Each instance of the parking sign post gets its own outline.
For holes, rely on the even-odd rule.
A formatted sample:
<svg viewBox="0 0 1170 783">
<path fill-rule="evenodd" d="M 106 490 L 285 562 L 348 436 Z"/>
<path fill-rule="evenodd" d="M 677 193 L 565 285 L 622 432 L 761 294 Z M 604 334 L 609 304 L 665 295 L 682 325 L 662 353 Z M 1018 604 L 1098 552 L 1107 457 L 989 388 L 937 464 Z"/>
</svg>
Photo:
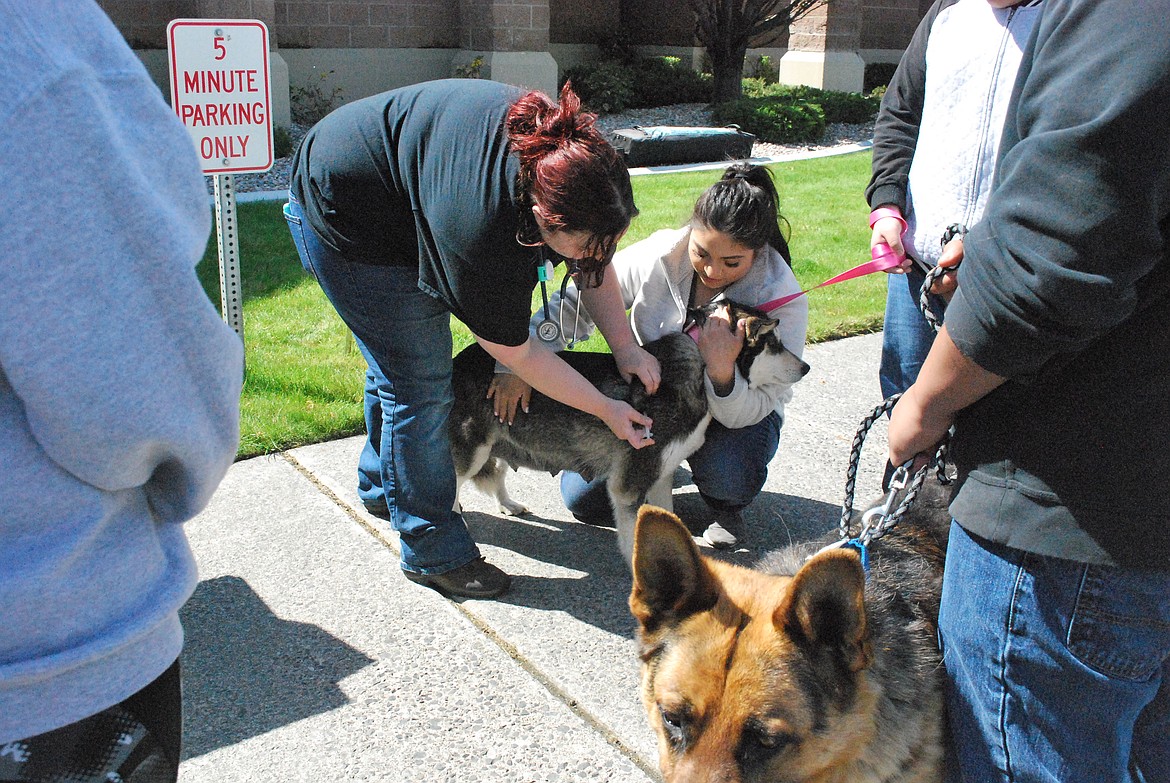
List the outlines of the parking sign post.
<svg viewBox="0 0 1170 783">
<path fill-rule="evenodd" d="M 243 338 L 237 211 L 233 173 L 261 173 L 273 167 L 273 149 L 267 27 L 259 20 L 174 19 L 167 27 L 172 107 L 191 134 L 204 174 L 215 177 L 214 195 L 220 268 L 222 314 L 225 321 Z"/>
</svg>

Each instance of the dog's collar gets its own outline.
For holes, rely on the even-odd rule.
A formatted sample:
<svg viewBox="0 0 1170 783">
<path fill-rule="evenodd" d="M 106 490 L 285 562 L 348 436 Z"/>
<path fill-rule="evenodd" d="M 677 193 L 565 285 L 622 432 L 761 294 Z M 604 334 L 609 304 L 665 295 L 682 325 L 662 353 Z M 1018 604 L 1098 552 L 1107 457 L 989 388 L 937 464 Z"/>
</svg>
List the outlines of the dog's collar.
<svg viewBox="0 0 1170 783">
<path fill-rule="evenodd" d="M 870 562 L 868 545 L 859 538 L 854 537 L 849 539 L 841 539 L 820 549 L 810 557 L 835 549 L 851 549 L 858 552 L 863 570 L 867 577 L 870 570 Z"/>
</svg>

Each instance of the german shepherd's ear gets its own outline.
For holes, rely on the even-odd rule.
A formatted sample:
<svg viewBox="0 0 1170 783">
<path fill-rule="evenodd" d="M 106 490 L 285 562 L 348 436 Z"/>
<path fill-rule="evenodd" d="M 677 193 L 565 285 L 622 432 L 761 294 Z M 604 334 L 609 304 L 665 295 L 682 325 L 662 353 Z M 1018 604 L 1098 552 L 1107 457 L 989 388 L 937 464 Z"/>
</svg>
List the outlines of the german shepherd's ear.
<svg viewBox="0 0 1170 783">
<path fill-rule="evenodd" d="M 714 578 L 703 561 L 689 531 L 675 515 L 655 506 L 643 505 L 639 511 L 635 529 L 632 563 L 633 571 L 633 586 L 629 600 L 630 610 L 646 632 L 651 633 L 664 623 L 675 622 L 714 606 L 719 598 Z"/>
<path fill-rule="evenodd" d="M 794 578 L 787 596 L 774 612 L 773 621 L 777 628 L 812 645 L 829 648 L 837 654 L 842 664 L 851 671 L 856 672 L 866 668 L 872 660 L 872 648 L 868 630 L 864 601 L 865 575 L 856 551 L 837 549 L 817 554 L 801 568 Z"/>
</svg>

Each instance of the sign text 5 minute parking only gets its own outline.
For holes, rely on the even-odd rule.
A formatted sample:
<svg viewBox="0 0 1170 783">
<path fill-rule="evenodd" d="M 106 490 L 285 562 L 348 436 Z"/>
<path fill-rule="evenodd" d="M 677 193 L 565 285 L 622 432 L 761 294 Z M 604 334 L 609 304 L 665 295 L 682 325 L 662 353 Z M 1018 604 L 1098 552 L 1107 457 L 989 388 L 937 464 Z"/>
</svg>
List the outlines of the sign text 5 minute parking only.
<svg viewBox="0 0 1170 783">
<path fill-rule="evenodd" d="M 191 134 L 205 174 L 257 172 L 267 171 L 273 165 L 273 153 L 267 27 L 258 20 L 177 19 L 168 24 L 172 107 Z"/>
</svg>

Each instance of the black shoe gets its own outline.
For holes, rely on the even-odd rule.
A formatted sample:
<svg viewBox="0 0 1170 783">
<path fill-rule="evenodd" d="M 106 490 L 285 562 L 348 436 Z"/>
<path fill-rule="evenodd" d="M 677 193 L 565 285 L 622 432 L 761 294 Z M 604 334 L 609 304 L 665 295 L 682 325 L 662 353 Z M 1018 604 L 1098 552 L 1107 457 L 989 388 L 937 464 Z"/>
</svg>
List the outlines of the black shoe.
<svg viewBox="0 0 1170 783">
<path fill-rule="evenodd" d="M 705 530 L 703 537 L 712 547 L 719 549 L 729 549 L 735 547 L 744 536 L 745 532 L 741 513 L 737 511 L 730 512 L 724 511 L 715 513 L 714 518 Z"/>
<path fill-rule="evenodd" d="M 404 577 L 413 582 L 434 589 L 444 595 L 449 596 L 469 598 L 493 598 L 502 594 L 510 587 L 511 579 L 509 575 L 480 557 L 460 567 L 438 574 L 424 574 L 403 569 Z"/>
</svg>

